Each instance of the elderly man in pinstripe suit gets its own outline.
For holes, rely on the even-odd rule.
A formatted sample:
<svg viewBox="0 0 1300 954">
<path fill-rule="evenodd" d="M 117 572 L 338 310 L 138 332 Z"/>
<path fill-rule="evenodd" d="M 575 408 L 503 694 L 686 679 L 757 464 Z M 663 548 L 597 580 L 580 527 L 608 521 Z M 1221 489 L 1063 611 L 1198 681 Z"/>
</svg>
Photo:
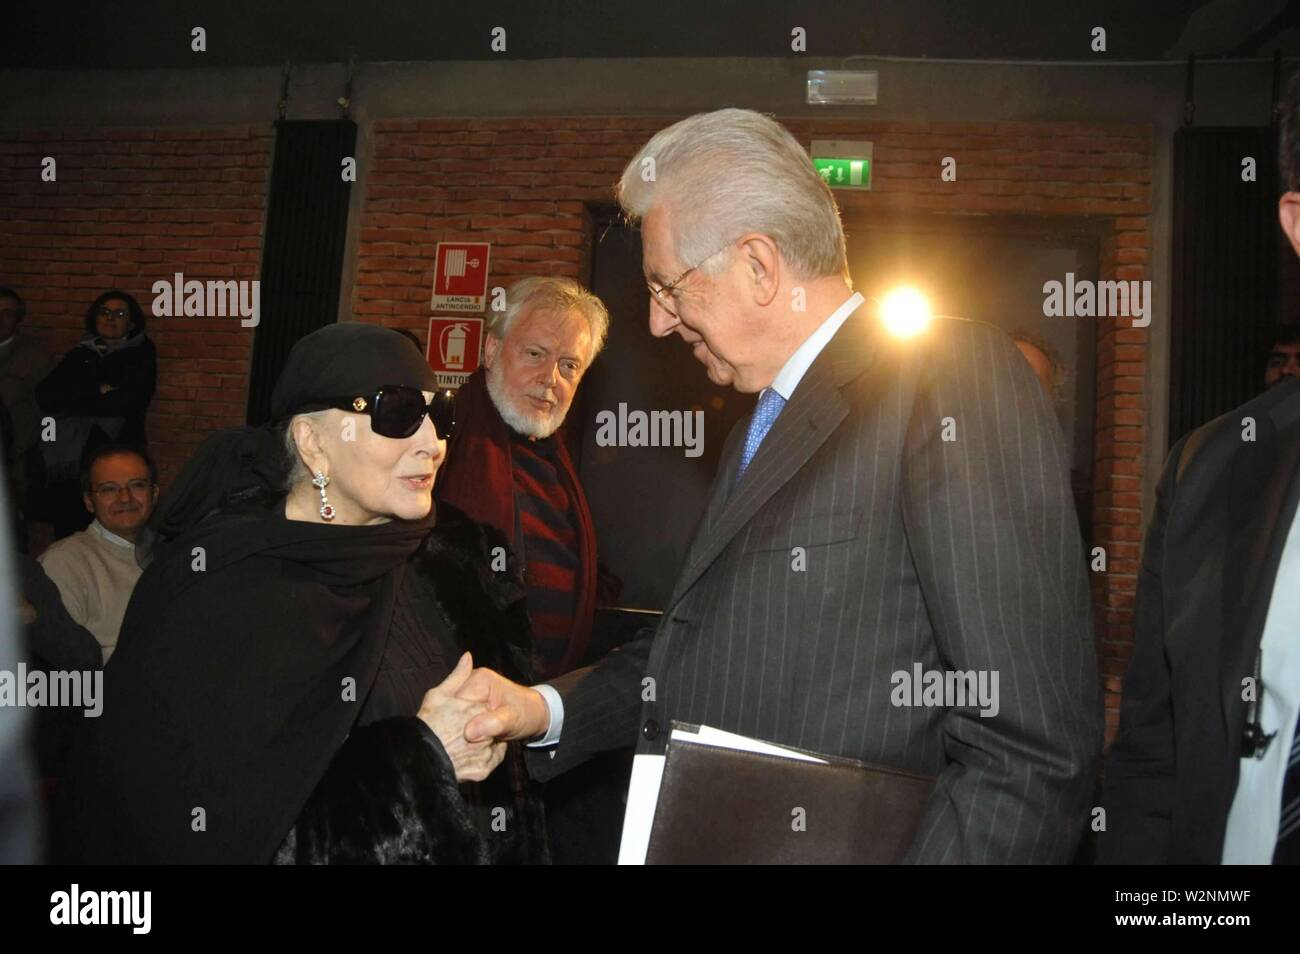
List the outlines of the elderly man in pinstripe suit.
<svg viewBox="0 0 1300 954">
<path fill-rule="evenodd" d="M 1087 581 L 1059 429 L 1033 373 L 1005 334 L 983 323 L 938 318 L 924 334 L 905 340 L 889 335 L 850 287 L 843 232 L 834 199 L 798 142 L 779 124 L 752 111 L 727 109 L 688 118 L 656 134 L 626 168 L 617 191 L 625 211 L 642 221 L 652 334 L 681 336 L 716 383 L 758 395 L 755 412 L 729 435 L 703 519 L 658 630 L 595 664 L 539 687 L 520 688 L 483 669 L 465 690 L 491 707 L 467 725 L 466 736 L 532 740 L 531 772 L 546 780 L 600 751 L 637 741 L 641 752 L 662 751 L 670 720 L 709 725 L 791 746 L 924 772 L 938 778 L 908 859 L 917 862 L 1062 862 L 1070 859 L 1084 828 L 1102 743 L 1101 705 Z M 903 699 L 893 689 L 919 665 L 925 673 L 977 673 L 999 688 L 996 711 L 967 700 Z"/>
</svg>

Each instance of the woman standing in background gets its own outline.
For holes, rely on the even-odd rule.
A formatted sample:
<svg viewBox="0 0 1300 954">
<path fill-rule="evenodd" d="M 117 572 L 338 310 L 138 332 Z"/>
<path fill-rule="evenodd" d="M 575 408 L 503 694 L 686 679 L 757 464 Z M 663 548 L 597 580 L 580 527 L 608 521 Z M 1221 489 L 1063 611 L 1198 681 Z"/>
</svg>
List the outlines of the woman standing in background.
<svg viewBox="0 0 1300 954">
<path fill-rule="evenodd" d="M 90 521 L 78 477 L 82 455 L 99 443 L 108 440 L 132 443 L 143 449 L 146 444 L 145 417 L 156 386 L 157 367 L 156 348 L 145 332 L 145 315 L 134 297 L 116 288 L 100 295 L 86 312 L 84 336 L 37 387 L 36 396 L 42 411 L 55 417 L 55 440 L 41 442 L 46 484 L 42 516 L 53 524 L 56 539 L 86 528 Z"/>
</svg>

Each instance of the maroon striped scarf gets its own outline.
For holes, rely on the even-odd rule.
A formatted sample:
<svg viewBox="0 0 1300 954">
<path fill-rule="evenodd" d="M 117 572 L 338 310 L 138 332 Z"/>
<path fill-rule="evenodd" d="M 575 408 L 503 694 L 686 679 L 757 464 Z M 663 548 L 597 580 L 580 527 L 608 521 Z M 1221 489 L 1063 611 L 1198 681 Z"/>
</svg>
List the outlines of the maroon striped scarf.
<svg viewBox="0 0 1300 954">
<path fill-rule="evenodd" d="M 495 527 L 507 535 L 517 552 L 520 542 L 514 538 L 517 524 L 510 431 L 487 393 L 485 369 L 479 368 L 457 392 L 455 409 L 456 429 L 448 447 L 447 460 L 439 470 L 434 491 L 435 499 L 449 502 L 479 521 Z M 577 668 L 589 644 L 597 597 L 597 558 L 594 526 L 587 502 L 561 431 L 556 436 L 558 468 L 574 511 L 579 551 L 578 587 L 573 621 L 560 673 Z"/>
</svg>

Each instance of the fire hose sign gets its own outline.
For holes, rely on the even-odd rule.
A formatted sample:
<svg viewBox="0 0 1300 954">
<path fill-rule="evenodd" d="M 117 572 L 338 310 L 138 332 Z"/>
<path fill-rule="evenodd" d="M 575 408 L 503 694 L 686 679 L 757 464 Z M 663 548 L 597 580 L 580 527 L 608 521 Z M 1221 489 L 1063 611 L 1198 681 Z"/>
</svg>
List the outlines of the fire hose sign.
<svg viewBox="0 0 1300 954">
<path fill-rule="evenodd" d="M 431 310 L 471 313 L 482 313 L 485 309 L 490 243 L 438 242 L 436 249 L 434 279 Z"/>
<path fill-rule="evenodd" d="M 427 356 L 440 388 L 458 388 L 480 365 L 484 321 L 480 318 L 458 317 L 432 317 L 430 321 Z"/>
</svg>

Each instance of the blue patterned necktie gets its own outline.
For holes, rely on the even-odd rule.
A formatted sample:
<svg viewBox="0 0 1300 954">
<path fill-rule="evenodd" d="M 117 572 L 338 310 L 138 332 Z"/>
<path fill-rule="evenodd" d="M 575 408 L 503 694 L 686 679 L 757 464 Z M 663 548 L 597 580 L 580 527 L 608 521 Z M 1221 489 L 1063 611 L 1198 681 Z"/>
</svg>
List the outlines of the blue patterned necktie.
<svg viewBox="0 0 1300 954">
<path fill-rule="evenodd" d="M 767 388 L 760 394 L 755 411 L 749 426 L 736 479 L 739 480 L 751 462 L 761 444 L 786 403 L 784 398 L 772 388 Z"/>
</svg>

